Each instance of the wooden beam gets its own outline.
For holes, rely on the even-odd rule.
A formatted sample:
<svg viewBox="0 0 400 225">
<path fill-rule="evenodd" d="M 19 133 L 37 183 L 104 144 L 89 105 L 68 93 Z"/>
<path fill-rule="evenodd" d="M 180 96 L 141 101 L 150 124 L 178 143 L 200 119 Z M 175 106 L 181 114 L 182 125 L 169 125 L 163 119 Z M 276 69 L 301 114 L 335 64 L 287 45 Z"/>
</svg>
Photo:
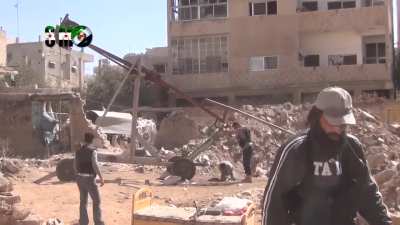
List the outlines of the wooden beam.
<svg viewBox="0 0 400 225">
<path fill-rule="evenodd" d="M 131 136 L 131 144 L 130 161 L 134 161 L 136 149 L 137 140 L 136 140 L 138 135 L 137 126 L 137 122 L 138 114 L 137 116 L 138 111 L 139 101 L 140 88 L 141 78 L 142 76 L 137 76 L 135 77 L 133 95 L 132 113 L 132 117 Z M 139 68 L 141 67 L 142 63 L 140 57 L 139 60 Z M 140 71 L 139 74 L 140 75 Z"/>
<path fill-rule="evenodd" d="M 139 107 L 138 110 L 140 112 L 168 112 L 184 110 L 184 108 L 182 107 L 149 107 L 143 106 L 145 107 Z M 133 110 L 131 109 L 126 109 L 121 112 L 130 112 Z"/>
</svg>

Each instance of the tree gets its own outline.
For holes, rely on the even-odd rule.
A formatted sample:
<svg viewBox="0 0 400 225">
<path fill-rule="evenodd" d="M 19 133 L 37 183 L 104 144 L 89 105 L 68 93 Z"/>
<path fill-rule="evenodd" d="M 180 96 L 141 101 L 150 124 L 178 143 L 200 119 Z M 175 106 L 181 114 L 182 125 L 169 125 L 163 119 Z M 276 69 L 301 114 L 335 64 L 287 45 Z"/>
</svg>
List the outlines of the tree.
<svg viewBox="0 0 400 225">
<path fill-rule="evenodd" d="M 95 68 L 95 75 L 89 78 L 88 79 L 87 91 L 86 95 L 87 105 L 86 105 L 88 109 L 102 109 L 102 107 L 107 107 L 112 97 L 126 74 L 126 71 L 116 66 L 108 65 L 103 65 L 101 69 Z M 156 85 L 146 81 L 141 82 L 140 95 L 140 106 L 162 106 L 161 102 L 165 102 L 166 92 Z M 111 109 L 117 111 L 127 109 L 132 107 L 133 89 L 134 83 L 133 76 L 130 76 L 124 84 Z"/>
</svg>

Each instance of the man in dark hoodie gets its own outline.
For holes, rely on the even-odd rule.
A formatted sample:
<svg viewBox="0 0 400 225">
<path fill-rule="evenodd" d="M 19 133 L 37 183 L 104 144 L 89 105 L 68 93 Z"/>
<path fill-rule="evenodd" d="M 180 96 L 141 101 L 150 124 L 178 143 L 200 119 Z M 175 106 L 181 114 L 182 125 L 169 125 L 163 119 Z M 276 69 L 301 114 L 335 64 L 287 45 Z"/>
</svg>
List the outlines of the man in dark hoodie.
<svg viewBox="0 0 400 225">
<path fill-rule="evenodd" d="M 382 197 L 375 182 L 372 177 L 363 152 L 363 148 L 359 140 L 355 137 L 346 133 L 346 126 L 354 125 L 356 121 L 352 112 L 352 100 L 350 94 L 344 89 L 337 87 L 329 87 L 320 92 L 315 103 L 308 116 L 307 121 L 310 129 L 306 133 L 298 135 L 285 144 L 279 149 L 269 175 L 269 181 L 264 193 L 262 225 L 355 225 L 357 212 L 366 219 L 370 225 L 385 225 L 392 224 L 386 207 L 382 201 Z"/>
</svg>

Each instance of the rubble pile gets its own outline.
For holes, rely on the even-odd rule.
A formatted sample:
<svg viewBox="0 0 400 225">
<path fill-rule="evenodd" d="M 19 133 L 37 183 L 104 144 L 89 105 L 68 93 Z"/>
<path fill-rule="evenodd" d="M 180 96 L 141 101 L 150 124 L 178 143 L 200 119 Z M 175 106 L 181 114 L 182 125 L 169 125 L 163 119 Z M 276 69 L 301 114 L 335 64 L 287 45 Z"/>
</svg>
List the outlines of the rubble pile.
<svg viewBox="0 0 400 225">
<path fill-rule="evenodd" d="M 31 213 L 29 209 L 25 208 L 21 203 L 21 199 L 19 195 L 13 192 L 12 193 L 13 188 L 12 183 L 0 173 L 0 224 L 15 225 L 21 225 L 25 224 L 34 225 L 41 225 L 43 222 L 41 218 L 33 213 Z"/>
<path fill-rule="evenodd" d="M 400 150 L 400 125 L 393 124 L 388 126 L 380 116 L 366 109 L 364 109 L 369 107 L 362 107 L 353 109 L 358 124 L 349 128 L 349 133 L 355 135 L 360 140 L 364 147 L 365 155 L 372 172 L 384 196 L 385 201 L 392 210 L 399 210 L 400 198 L 400 166 L 399 162 Z M 260 164 L 253 169 L 260 175 L 267 175 L 271 165 L 272 165 L 277 149 L 289 139 L 292 135 L 277 129 L 273 128 L 251 119 L 249 119 L 238 113 L 234 113 L 231 120 L 235 120 L 252 131 L 252 139 L 255 145 L 256 153 L 256 160 Z M 269 105 L 259 106 L 245 105 L 241 109 L 260 118 L 283 128 L 297 133 L 305 131 L 306 127 L 305 123 L 308 113 L 312 106 L 311 104 L 293 105 L 289 103 L 278 105 Z M 201 157 L 207 156 L 210 164 L 215 168 L 218 163 L 223 160 L 227 160 L 236 161 L 235 156 L 240 151 L 231 128 L 226 127 L 218 139 Z M 201 143 L 204 139 L 189 142 L 188 146 L 193 148 L 197 145 Z M 206 168 L 199 173 L 210 173 L 211 168 Z M 240 164 L 236 164 L 240 174 L 242 167 Z M 368 104 L 371 104 L 370 99 Z"/>
</svg>

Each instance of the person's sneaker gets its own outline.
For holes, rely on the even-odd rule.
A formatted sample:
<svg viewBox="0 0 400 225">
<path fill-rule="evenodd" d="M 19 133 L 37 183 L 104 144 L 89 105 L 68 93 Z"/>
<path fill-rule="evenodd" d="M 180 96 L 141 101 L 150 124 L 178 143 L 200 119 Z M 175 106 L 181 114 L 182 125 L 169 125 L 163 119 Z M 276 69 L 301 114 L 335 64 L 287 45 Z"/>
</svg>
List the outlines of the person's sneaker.
<svg viewBox="0 0 400 225">
<path fill-rule="evenodd" d="M 252 183 L 252 176 L 246 176 L 242 181 L 242 183 Z"/>
</svg>

